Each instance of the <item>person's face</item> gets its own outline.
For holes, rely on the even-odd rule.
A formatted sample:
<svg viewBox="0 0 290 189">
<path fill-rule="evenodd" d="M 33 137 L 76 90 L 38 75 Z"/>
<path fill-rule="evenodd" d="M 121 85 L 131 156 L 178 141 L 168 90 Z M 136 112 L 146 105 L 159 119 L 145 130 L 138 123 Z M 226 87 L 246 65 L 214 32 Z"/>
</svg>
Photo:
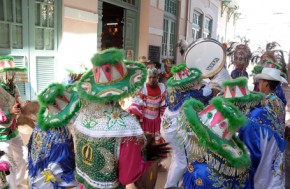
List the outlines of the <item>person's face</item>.
<svg viewBox="0 0 290 189">
<path fill-rule="evenodd" d="M 148 79 L 148 84 L 151 86 L 156 86 L 158 82 L 157 77 L 153 76 L 149 76 Z"/>
<path fill-rule="evenodd" d="M 260 79 L 259 82 L 259 91 L 265 94 L 267 94 L 268 90 L 268 84 L 269 86 L 268 82 L 262 79 Z"/>
<path fill-rule="evenodd" d="M 165 69 L 166 72 L 169 73 L 170 73 L 171 69 L 171 67 L 166 66 Z"/>
<path fill-rule="evenodd" d="M 238 64 L 236 67 L 236 68 L 238 71 L 242 71 L 244 67 L 243 65 Z"/>
</svg>

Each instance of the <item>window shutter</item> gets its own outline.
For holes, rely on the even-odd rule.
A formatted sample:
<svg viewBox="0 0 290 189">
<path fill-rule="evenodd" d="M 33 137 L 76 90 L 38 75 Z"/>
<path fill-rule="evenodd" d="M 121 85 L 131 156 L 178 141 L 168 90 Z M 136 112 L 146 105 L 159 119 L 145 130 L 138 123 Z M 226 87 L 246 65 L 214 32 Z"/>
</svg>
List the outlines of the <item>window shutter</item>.
<svg viewBox="0 0 290 189">
<path fill-rule="evenodd" d="M 41 92 L 42 91 L 50 84 L 54 81 L 54 73 L 55 57 L 36 57 L 36 69 L 37 87 L 37 93 Z"/>
</svg>

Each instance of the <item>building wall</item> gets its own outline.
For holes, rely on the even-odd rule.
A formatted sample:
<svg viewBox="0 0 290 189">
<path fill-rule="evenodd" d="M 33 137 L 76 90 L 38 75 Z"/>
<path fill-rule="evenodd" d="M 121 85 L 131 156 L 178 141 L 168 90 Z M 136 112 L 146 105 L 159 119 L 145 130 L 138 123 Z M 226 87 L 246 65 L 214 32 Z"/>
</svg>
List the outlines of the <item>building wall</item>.
<svg viewBox="0 0 290 189">
<path fill-rule="evenodd" d="M 145 0 L 141 1 L 140 10 L 140 27 L 139 44 L 139 48 L 138 57 L 142 56 L 146 56 L 148 59 L 149 49 L 149 45 L 160 46 L 161 48 L 162 43 L 163 29 L 164 7 L 165 0 L 148 0 L 144 1 Z"/>
<path fill-rule="evenodd" d="M 77 0 L 63 0 L 63 29 L 62 40 L 59 51 L 59 60 L 62 64 L 58 67 L 69 68 L 72 66 L 75 68 L 84 63 L 87 67 L 91 67 L 90 59 L 97 50 L 98 12 L 98 0 L 85 0 L 86 4 Z M 184 39 L 190 43 L 193 41 L 192 34 L 193 11 L 197 10 L 202 13 L 204 17 L 207 16 L 213 19 L 212 28 L 212 38 L 220 40 L 223 36 L 224 41 L 226 40 L 226 36 L 233 36 L 234 30 L 230 29 L 226 20 L 226 12 L 222 18 L 221 15 L 220 0 L 197 0 L 193 1 L 189 0 L 178 0 L 178 20 L 177 37 L 176 44 L 179 39 Z M 145 56 L 148 58 L 149 49 L 149 45 L 162 46 L 163 26 L 165 0 L 140 0 L 140 13 L 138 57 Z M 184 61 L 177 48 L 176 53 L 176 62 L 179 63 Z"/>
<path fill-rule="evenodd" d="M 177 42 L 180 39 L 185 39 L 188 43 L 192 43 L 194 40 L 192 34 L 192 32 L 193 14 L 195 10 L 198 11 L 203 14 L 203 17 L 207 16 L 211 18 L 213 20 L 212 27 L 212 32 L 211 34 L 212 38 L 216 39 L 217 34 L 218 22 L 219 0 L 197 0 L 193 1 L 189 0 L 180 0 L 179 3 L 179 19 L 178 34 L 178 38 Z M 177 49 L 176 58 L 176 62 L 178 63 L 183 61 L 183 58 Z M 203 26 L 204 28 L 204 24 L 203 22 Z"/>
<path fill-rule="evenodd" d="M 236 40 L 236 27 L 234 17 L 234 12 L 231 16 L 230 15 L 228 11 L 229 11 L 229 7 L 225 7 L 224 11 L 222 11 L 222 4 L 223 3 L 219 2 L 218 19 L 217 36 L 217 40 L 218 40 L 223 43 L 227 43 Z M 235 3 L 235 0 L 230 1 L 237 6 L 237 10 L 236 8 L 235 13 L 239 12 L 238 11 L 238 5 L 236 1 Z M 228 19 L 229 15 L 230 17 L 230 19 Z"/>
<path fill-rule="evenodd" d="M 63 3 L 62 33 L 62 38 L 59 49 L 59 59 L 58 70 L 60 71 L 66 68 L 78 70 L 81 64 L 85 64 L 87 67 L 91 67 L 90 59 L 97 50 L 97 22 L 98 18 L 97 14 L 98 6 L 98 1 L 94 0 L 85 0 L 81 1 L 77 0 L 64 0 Z M 63 70 L 61 74 L 67 74 Z"/>
</svg>

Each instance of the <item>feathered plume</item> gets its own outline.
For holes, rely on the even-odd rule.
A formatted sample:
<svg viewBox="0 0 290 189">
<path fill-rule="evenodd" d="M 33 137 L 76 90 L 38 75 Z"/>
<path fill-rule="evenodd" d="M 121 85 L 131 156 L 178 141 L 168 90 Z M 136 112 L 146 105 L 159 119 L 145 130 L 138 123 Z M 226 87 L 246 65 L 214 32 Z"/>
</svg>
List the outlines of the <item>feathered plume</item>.
<svg viewBox="0 0 290 189">
<path fill-rule="evenodd" d="M 226 50 L 226 54 L 227 56 L 231 56 L 233 54 L 236 47 L 239 43 L 237 42 L 229 42 L 229 46 Z"/>
<path fill-rule="evenodd" d="M 280 44 L 274 41 L 274 42 L 267 43 L 266 46 L 266 51 L 270 51 L 275 49 L 274 48 L 278 47 L 276 46 L 280 47 Z"/>
<path fill-rule="evenodd" d="M 183 55 L 187 49 L 189 45 L 187 41 L 183 39 L 180 39 L 177 44 L 178 48 L 179 46 L 179 51 L 181 55 Z"/>
</svg>

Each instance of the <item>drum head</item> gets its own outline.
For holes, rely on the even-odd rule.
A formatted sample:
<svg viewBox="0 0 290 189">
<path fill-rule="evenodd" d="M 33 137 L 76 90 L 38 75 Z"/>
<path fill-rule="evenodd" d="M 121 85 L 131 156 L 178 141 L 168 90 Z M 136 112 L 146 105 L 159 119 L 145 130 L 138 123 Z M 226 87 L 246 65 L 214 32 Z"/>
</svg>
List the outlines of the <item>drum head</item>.
<svg viewBox="0 0 290 189">
<path fill-rule="evenodd" d="M 201 70 L 203 74 L 203 77 L 206 78 L 211 77 L 215 75 L 222 69 L 226 62 L 226 54 L 222 44 L 219 42 L 213 39 L 207 38 L 209 39 L 200 39 L 190 44 L 185 53 L 184 57 L 187 67 L 192 68 L 197 68 Z"/>
</svg>

